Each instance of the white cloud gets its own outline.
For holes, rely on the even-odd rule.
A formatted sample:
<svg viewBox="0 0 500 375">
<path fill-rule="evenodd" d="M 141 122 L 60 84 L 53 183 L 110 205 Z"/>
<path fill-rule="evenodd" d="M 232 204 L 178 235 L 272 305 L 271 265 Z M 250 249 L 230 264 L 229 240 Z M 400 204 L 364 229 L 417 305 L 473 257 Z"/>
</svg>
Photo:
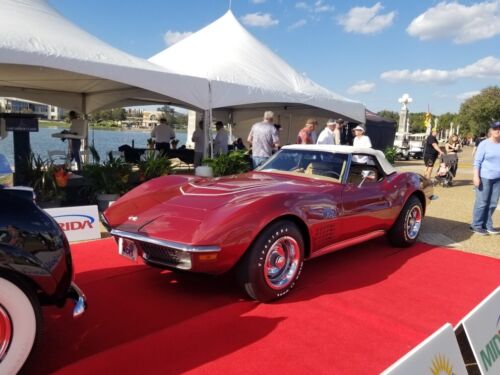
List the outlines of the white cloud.
<svg viewBox="0 0 500 375">
<path fill-rule="evenodd" d="M 280 22 L 273 18 L 271 14 L 267 13 L 263 14 L 263 13 L 258 12 L 256 13 L 252 13 L 244 15 L 241 19 L 243 23 L 248 26 L 255 27 L 260 27 L 265 28 L 276 25 Z"/>
<path fill-rule="evenodd" d="M 266 0 L 252 0 L 250 1 L 254 4 L 260 4 L 265 3 Z"/>
<path fill-rule="evenodd" d="M 462 78 L 485 78 L 500 79 L 500 59 L 490 56 L 479 60 L 465 67 L 452 70 L 422 69 L 411 71 L 407 69 L 403 70 L 398 70 L 388 71 L 381 74 L 380 78 L 387 81 L 394 82 L 408 81 L 416 83 L 443 83 L 452 82 Z"/>
<path fill-rule="evenodd" d="M 168 30 L 164 35 L 164 39 L 167 45 L 170 46 L 193 34 L 193 32 L 181 32 Z"/>
<path fill-rule="evenodd" d="M 300 28 L 306 25 L 307 24 L 307 20 L 306 19 L 303 19 L 299 20 L 288 27 L 287 30 L 290 31 Z"/>
<path fill-rule="evenodd" d="M 304 2 L 297 2 L 295 5 L 296 8 L 306 10 L 312 13 L 321 13 L 334 11 L 335 7 L 334 6 L 327 3 L 323 0 L 318 0 L 310 3 Z"/>
<path fill-rule="evenodd" d="M 321 0 L 319 0 L 314 3 L 313 10 L 316 13 L 320 13 L 333 11 L 335 9 L 334 6 L 328 4 Z"/>
<path fill-rule="evenodd" d="M 474 91 L 471 91 L 462 93 L 457 95 L 457 99 L 461 100 L 459 101 L 464 101 L 476 95 L 480 94 L 480 91 L 478 90 Z"/>
<path fill-rule="evenodd" d="M 360 81 L 351 86 L 347 89 L 348 94 L 352 95 L 360 93 L 369 93 L 374 91 L 375 89 L 375 83 L 366 81 Z"/>
<path fill-rule="evenodd" d="M 444 39 L 452 39 L 454 43 L 460 44 L 473 42 L 477 40 L 490 38 L 500 33 L 500 0 L 492 0 L 473 4 L 469 6 L 461 4 L 457 2 L 442 2 L 435 6 L 430 8 L 413 20 L 407 28 L 407 32 L 412 36 L 417 37 L 421 40 Z"/>
<path fill-rule="evenodd" d="M 344 27 L 344 31 L 349 32 L 363 34 L 371 34 L 376 33 L 392 25 L 394 19 L 396 15 L 395 11 L 384 14 L 378 14 L 383 8 L 382 4 L 379 2 L 372 7 L 357 7 L 351 8 L 349 12 L 341 17 L 338 22 Z"/>
</svg>

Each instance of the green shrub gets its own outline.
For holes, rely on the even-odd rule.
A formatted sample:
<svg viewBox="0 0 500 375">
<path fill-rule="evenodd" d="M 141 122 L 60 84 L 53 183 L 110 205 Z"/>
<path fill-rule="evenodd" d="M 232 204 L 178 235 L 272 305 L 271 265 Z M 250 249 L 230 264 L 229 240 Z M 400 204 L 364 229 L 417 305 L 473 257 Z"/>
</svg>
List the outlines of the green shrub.
<svg viewBox="0 0 500 375">
<path fill-rule="evenodd" d="M 82 171 L 83 175 L 90 185 L 88 187 L 87 192 L 90 196 L 91 199 L 95 199 L 95 195 L 103 193 L 110 194 L 122 194 L 129 190 L 129 177 L 131 174 L 131 165 L 127 163 L 121 158 L 114 158 L 110 152 L 108 159 L 105 163 L 101 164 L 97 161 L 101 159 L 96 151 L 91 151 L 95 162 L 91 164 L 87 164 L 83 166 Z"/>
<path fill-rule="evenodd" d="M 227 154 L 221 155 L 213 159 L 207 159 L 203 160 L 203 164 L 212 167 L 214 176 L 216 177 L 244 173 L 250 170 L 249 164 L 247 160 L 247 156 L 244 151 L 232 151 Z"/>
<path fill-rule="evenodd" d="M 55 168 L 54 164 L 50 160 L 41 158 L 41 156 L 30 153 L 27 159 L 23 162 L 21 167 L 23 176 L 25 176 L 27 184 L 32 187 L 36 195 L 37 202 L 44 202 L 62 199 L 64 195 L 63 191 L 58 187 L 54 176 Z"/>
<path fill-rule="evenodd" d="M 148 180 L 165 175 L 172 173 L 172 168 L 171 161 L 167 157 L 162 155 L 157 152 L 150 152 L 145 155 L 144 159 L 139 162 L 139 170 L 141 175 L 141 179 Z"/>
<path fill-rule="evenodd" d="M 397 153 L 397 148 L 393 146 L 389 146 L 384 150 L 384 154 L 386 158 L 390 163 L 394 165 Z"/>
</svg>

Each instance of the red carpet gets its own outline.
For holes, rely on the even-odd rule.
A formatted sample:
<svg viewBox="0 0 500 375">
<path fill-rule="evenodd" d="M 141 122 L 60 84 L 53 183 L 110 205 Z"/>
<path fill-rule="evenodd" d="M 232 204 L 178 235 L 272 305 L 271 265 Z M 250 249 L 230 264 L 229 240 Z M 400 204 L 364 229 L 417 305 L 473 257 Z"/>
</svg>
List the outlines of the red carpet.
<svg viewBox="0 0 500 375">
<path fill-rule="evenodd" d="M 377 240 L 307 262 L 296 289 L 283 300 L 267 305 L 248 301 L 229 276 L 215 277 L 173 273 L 131 263 L 118 255 L 114 241 L 108 239 L 73 246 L 76 280 L 88 296 L 90 308 L 83 318 L 73 321 L 70 315 L 70 306 L 62 310 L 47 308 L 44 315 L 46 327 L 41 345 L 29 369 L 29 374 L 180 374 L 268 374 L 272 371 L 291 374 L 372 374 L 380 372 L 446 322 L 456 323 L 500 283 L 500 260 L 419 244 L 407 250 L 390 248 L 383 239 Z"/>
</svg>

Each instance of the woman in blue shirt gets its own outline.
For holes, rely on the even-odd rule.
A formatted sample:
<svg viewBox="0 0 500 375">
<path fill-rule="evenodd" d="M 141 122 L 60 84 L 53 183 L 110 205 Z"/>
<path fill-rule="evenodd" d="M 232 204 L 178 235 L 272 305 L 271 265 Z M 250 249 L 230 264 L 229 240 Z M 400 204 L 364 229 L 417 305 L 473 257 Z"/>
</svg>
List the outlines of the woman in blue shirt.
<svg viewBox="0 0 500 375">
<path fill-rule="evenodd" d="M 493 225 L 492 216 L 497 206 L 500 195 L 500 121 L 496 121 L 490 125 L 490 137 L 480 143 L 475 154 L 473 183 L 476 188 L 476 198 L 473 213 L 473 218 L 471 228 L 472 231 L 480 235 L 499 234 L 499 230 L 494 229 Z"/>
</svg>

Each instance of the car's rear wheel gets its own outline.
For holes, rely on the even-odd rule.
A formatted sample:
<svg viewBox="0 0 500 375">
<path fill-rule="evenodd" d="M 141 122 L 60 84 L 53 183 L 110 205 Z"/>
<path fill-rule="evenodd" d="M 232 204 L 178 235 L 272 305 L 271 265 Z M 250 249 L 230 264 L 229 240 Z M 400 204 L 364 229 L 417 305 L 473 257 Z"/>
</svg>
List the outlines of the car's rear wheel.
<svg viewBox="0 0 500 375">
<path fill-rule="evenodd" d="M 396 221 L 388 234 L 388 237 L 392 245 L 399 247 L 407 247 L 415 243 L 420 232 L 423 216 L 423 210 L 421 201 L 415 196 L 411 196 L 403 207 Z"/>
<path fill-rule="evenodd" d="M 282 220 L 272 224 L 263 230 L 242 260 L 237 271 L 239 280 L 241 285 L 251 298 L 264 302 L 279 298 L 287 294 L 294 286 L 302 270 L 304 255 L 304 239 L 299 229 L 292 221 Z"/>
<path fill-rule="evenodd" d="M 17 374 L 26 362 L 30 354 L 36 346 L 40 337 L 42 319 L 39 301 L 33 291 L 20 282 L 16 283 L 0 277 L 0 374 Z"/>
</svg>

